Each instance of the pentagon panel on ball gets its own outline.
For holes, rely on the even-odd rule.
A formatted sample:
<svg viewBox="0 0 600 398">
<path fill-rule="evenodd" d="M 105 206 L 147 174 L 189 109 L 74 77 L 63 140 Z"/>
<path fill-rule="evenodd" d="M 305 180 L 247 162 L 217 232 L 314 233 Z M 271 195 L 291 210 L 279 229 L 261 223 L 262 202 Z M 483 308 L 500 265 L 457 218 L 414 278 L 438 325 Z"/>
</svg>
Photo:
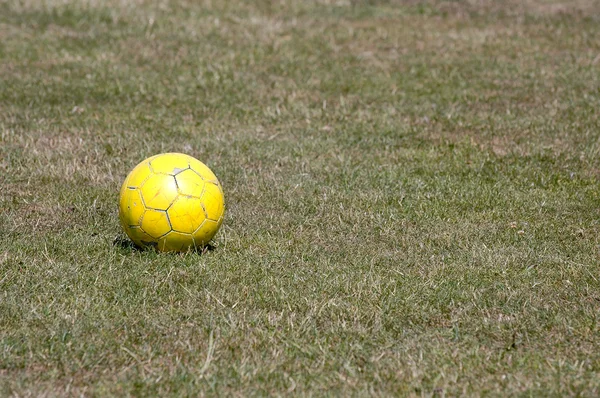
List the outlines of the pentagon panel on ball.
<svg viewBox="0 0 600 398">
<path fill-rule="evenodd" d="M 177 185 L 174 177 L 169 175 L 153 174 L 145 181 L 141 187 L 141 191 L 145 206 L 149 208 L 161 210 L 167 210 L 176 198 L 178 195 Z"/>
<path fill-rule="evenodd" d="M 157 239 L 171 231 L 172 229 L 168 216 L 166 211 L 160 210 L 147 209 L 142 217 L 141 226 L 142 230 L 151 236 Z"/>
<path fill-rule="evenodd" d="M 225 207 L 222 188 L 216 176 L 205 164 L 188 155 L 177 153 L 165 153 L 148 158 L 136 166 L 127 177 L 121 188 L 119 206 L 119 216 L 122 227 L 131 240 L 139 247 L 153 246 L 160 251 L 173 251 L 180 252 L 205 246 L 218 231 L 223 221 Z"/>
<path fill-rule="evenodd" d="M 200 198 L 204 190 L 205 182 L 200 175 L 198 175 L 194 170 L 188 169 L 175 176 L 178 192 L 182 195 L 190 196 Z"/>
<path fill-rule="evenodd" d="M 203 223 L 206 218 L 204 207 L 200 198 L 180 195 L 167 212 L 173 230 L 176 231 L 191 234 Z"/>
</svg>

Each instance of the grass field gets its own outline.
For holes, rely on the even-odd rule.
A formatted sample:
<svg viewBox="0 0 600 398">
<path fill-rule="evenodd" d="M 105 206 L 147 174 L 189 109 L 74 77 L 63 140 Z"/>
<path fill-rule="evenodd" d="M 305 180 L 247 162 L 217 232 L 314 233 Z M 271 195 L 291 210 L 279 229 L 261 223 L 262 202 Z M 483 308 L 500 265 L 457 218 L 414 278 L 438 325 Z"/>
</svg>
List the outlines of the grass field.
<svg viewBox="0 0 600 398">
<path fill-rule="evenodd" d="M 348 395 L 458 396 L 462 395 L 600 396 L 600 3 L 592 0 L 422 1 L 142 1 L 0 0 L 0 396 L 23 396 Z M 223 186 L 228 207 L 225 222 L 209 252 L 176 255 L 137 250 L 126 242 L 117 217 L 118 190 L 126 174 L 144 157 L 167 151 L 185 152 L 202 160 L 217 174 Z"/>
</svg>

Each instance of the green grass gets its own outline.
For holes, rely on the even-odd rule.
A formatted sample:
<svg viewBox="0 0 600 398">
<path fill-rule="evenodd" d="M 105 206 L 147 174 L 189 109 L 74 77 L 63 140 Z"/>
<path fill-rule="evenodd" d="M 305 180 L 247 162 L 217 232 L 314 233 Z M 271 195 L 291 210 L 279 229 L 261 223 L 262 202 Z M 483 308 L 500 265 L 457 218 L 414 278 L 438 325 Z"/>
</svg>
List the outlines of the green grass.
<svg viewBox="0 0 600 398">
<path fill-rule="evenodd" d="M 0 396 L 54 396 L 311 395 L 451 396 L 462 395 L 591 396 L 600 395 L 600 182 L 600 8 L 595 1 L 291 1 L 137 1 L 0 1 Z M 118 188 L 129 171 L 145 157 L 165 151 L 187 152 L 208 164 L 223 183 L 228 210 L 211 252 L 175 255 L 136 250 L 126 244 L 117 219 Z"/>
</svg>

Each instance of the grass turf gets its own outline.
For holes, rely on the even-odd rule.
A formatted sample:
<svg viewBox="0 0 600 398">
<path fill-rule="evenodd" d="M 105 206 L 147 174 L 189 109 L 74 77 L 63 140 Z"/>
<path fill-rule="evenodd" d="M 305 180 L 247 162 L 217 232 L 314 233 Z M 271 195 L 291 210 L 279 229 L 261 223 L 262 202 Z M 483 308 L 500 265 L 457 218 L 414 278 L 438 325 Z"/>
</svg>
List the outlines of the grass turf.
<svg viewBox="0 0 600 398">
<path fill-rule="evenodd" d="M 54 1 L 0 1 L 0 394 L 21 396 L 104 395 L 286 394 L 315 395 L 600 395 L 599 173 L 600 167 L 600 9 L 594 1 L 421 2 L 375 1 L 138 2 Z M 226 221 L 211 250 L 203 254 L 169 255 L 132 249 L 119 228 L 116 209 L 119 185 L 131 168 L 146 156 L 165 151 L 184 151 L 206 162 L 222 180 L 228 206 Z"/>
</svg>

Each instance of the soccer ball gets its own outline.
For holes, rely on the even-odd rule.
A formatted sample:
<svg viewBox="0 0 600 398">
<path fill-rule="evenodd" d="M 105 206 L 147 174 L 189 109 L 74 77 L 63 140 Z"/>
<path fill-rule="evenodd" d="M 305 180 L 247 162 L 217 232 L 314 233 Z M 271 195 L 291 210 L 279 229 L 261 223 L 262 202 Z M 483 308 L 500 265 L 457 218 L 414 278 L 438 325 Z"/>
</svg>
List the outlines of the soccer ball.
<svg viewBox="0 0 600 398">
<path fill-rule="evenodd" d="M 122 227 L 131 240 L 139 247 L 153 246 L 160 251 L 186 251 L 205 246 L 217 232 L 223 221 L 225 207 L 222 188 L 217 178 L 205 164 L 190 156 L 178 153 L 166 153 L 151 157 L 138 164 L 125 179 L 120 191 L 119 216 Z"/>
</svg>

